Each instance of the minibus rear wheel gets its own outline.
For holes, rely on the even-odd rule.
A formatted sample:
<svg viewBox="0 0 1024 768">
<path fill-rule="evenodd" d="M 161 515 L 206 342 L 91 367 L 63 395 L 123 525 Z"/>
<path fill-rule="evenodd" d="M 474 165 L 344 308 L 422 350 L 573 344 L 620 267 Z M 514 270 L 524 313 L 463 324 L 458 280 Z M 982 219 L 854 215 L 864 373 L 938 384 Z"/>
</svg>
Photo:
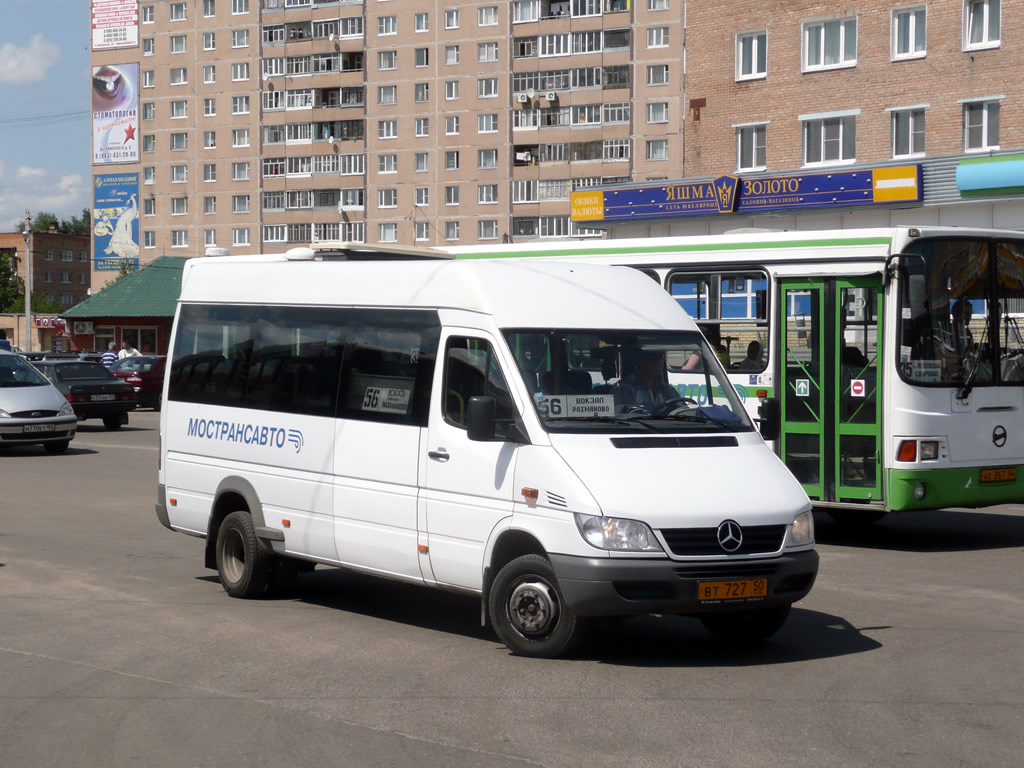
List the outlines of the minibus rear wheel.
<svg viewBox="0 0 1024 768">
<path fill-rule="evenodd" d="M 260 549 L 251 516 L 245 511 L 233 511 L 225 517 L 218 531 L 216 545 L 216 562 L 218 574 L 224 590 L 232 597 L 245 598 L 256 598 L 262 596 L 267 588 L 270 564 L 267 555 Z"/>
<path fill-rule="evenodd" d="M 583 633 L 583 625 L 574 612 L 565 604 L 552 566 L 544 556 L 528 554 L 514 559 L 501 568 L 492 583 L 488 597 L 488 607 L 491 623 L 500 639 L 513 654 L 541 658 L 553 658 L 564 654 L 577 644 Z"/>
</svg>

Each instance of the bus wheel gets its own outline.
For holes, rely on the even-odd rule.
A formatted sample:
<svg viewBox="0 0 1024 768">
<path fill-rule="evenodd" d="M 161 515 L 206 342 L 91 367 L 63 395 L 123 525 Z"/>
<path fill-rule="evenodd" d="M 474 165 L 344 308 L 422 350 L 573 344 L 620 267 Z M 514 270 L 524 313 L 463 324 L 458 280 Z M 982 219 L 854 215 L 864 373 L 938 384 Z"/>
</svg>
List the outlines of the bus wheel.
<svg viewBox="0 0 1024 768">
<path fill-rule="evenodd" d="M 854 527 L 862 527 L 871 525 L 885 517 L 887 513 L 883 510 L 868 509 L 864 510 L 852 510 L 848 509 L 834 510 L 831 509 L 826 511 L 833 521 L 843 526 Z"/>
<path fill-rule="evenodd" d="M 732 613 L 708 614 L 699 617 L 705 628 L 719 639 L 730 643 L 739 644 L 755 643 L 766 639 L 777 632 L 785 622 L 790 614 L 791 606 L 743 611 Z"/>
<path fill-rule="evenodd" d="M 268 557 L 259 547 L 251 517 L 246 511 L 235 511 L 226 516 L 219 529 L 216 544 L 216 561 L 219 578 L 225 591 L 232 597 L 245 598 L 254 598 L 262 596 L 267 587 L 269 566 Z"/>
<path fill-rule="evenodd" d="M 554 658 L 570 650 L 582 636 L 582 625 L 574 612 L 564 604 L 552 566 L 545 557 L 529 554 L 513 559 L 499 571 L 492 583 L 488 597 L 488 609 L 491 623 L 501 641 L 516 655 L 543 658 Z"/>
</svg>

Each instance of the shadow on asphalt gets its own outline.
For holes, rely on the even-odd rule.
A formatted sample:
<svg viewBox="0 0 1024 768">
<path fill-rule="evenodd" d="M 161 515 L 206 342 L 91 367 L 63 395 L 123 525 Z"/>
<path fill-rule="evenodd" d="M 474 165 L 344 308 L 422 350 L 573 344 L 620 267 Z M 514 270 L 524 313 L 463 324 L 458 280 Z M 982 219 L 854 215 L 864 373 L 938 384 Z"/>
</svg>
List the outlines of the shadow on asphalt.
<svg viewBox="0 0 1024 768">
<path fill-rule="evenodd" d="M 1002 514 L 989 511 L 957 510 L 942 510 L 930 512 L 891 513 L 877 523 L 860 526 L 842 525 L 835 522 L 824 512 L 815 512 L 815 533 L 817 542 L 821 544 L 909 552 L 949 552 L 1024 547 L 1024 516 L 1007 513 Z"/>
<path fill-rule="evenodd" d="M 712 637 L 696 619 L 673 616 L 647 616 L 601 622 L 571 658 L 627 666 L 649 667 L 710 666 L 738 667 L 830 658 L 871 651 L 882 645 L 841 618 L 821 612 L 795 609 L 784 627 L 768 641 L 749 647 L 730 647 Z M 322 567 L 311 573 L 301 574 L 290 599 L 386 621 L 477 639 L 501 647 L 491 629 L 480 627 L 480 601 L 476 598 L 367 576 L 339 569 Z M 200 576 L 200 580 L 218 583 L 216 576 Z M 873 626 L 872 632 L 887 629 Z"/>
</svg>

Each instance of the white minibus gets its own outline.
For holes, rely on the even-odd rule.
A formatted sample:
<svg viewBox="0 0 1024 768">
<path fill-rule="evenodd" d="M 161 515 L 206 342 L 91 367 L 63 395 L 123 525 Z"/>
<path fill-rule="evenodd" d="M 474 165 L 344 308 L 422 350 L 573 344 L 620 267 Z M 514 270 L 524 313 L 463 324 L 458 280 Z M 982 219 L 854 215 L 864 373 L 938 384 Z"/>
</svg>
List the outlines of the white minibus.
<svg viewBox="0 0 1024 768">
<path fill-rule="evenodd" d="M 368 246 L 362 251 L 297 248 L 284 255 L 193 259 L 185 266 L 164 387 L 157 515 L 167 528 L 205 539 L 205 565 L 216 570 L 229 596 L 254 598 L 288 589 L 299 571 L 320 563 L 480 597 L 484 618 L 513 653 L 543 658 L 563 654 L 600 617 L 672 613 L 698 617 L 714 635 L 731 640 L 758 640 L 773 634 L 813 585 L 818 566 L 809 498 L 754 426 L 716 356 L 684 310 L 654 282 L 634 269 L 601 265 L 415 258 L 411 250 L 376 259 Z M 706 396 L 700 404 L 668 385 L 667 369 L 703 385 Z M 767 438 L 779 423 L 778 410 L 761 414 Z"/>
</svg>

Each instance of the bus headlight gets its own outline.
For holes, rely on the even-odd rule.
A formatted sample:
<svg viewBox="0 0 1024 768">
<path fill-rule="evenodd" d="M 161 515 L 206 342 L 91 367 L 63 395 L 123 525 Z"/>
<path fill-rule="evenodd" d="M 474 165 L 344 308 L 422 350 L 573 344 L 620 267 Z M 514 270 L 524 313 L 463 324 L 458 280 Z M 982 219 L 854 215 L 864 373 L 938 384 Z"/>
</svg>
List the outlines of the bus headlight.
<svg viewBox="0 0 1024 768">
<path fill-rule="evenodd" d="M 645 523 L 633 520 L 589 515 L 576 513 L 575 520 L 582 536 L 591 545 L 600 549 L 620 551 L 640 551 L 644 552 L 663 551 L 650 529 Z"/>
<path fill-rule="evenodd" d="M 935 460 L 938 456 L 938 441 L 920 441 L 920 460 Z"/>
<path fill-rule="evenodd" d="M 795 517 L 791 528 L 789 544 L 792 546 L 802 546 L 812 544 L 814 540 L 814 525 L 812 512 L 809 510 L 800 514 Z"/>
</svg>

